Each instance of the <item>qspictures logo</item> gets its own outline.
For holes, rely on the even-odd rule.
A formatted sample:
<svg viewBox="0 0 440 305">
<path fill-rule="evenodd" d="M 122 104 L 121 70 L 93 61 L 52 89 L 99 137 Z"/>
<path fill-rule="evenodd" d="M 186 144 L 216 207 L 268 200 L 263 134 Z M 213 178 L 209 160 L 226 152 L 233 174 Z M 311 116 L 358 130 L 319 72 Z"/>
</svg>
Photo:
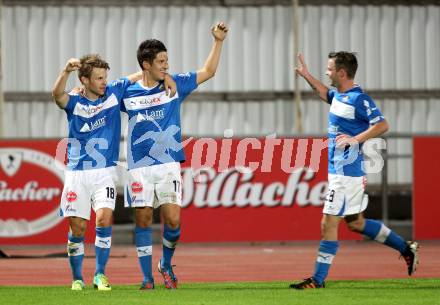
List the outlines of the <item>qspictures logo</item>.
<svg viewBox="0 0 440 305">
<path fill-rule="evenodd" d="M 59 217 L 59 203 L 63 188 L 64 174 L 62 170 L 63 164 L 56 166 L 54 157 L 44 152 L 28 148 L 14 147 L 9 147 L 5 148 L 0 148 L 0 238 L 12 238 L 32 236 L 48 230 L 52 228 L 61 222 L 63 218 Z"/>
</svg>

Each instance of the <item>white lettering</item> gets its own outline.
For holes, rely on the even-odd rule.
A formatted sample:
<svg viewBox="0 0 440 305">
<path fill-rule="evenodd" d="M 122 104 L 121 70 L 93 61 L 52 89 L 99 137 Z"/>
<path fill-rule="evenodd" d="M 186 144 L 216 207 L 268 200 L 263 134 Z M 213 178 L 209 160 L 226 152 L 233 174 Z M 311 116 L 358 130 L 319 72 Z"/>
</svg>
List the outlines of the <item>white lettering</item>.
<svg viewBox="0 0 440 305">
<path fill-rule="evenodd" d="M 38 182 L 34 181 L 30 181 L 25 184 L 22 188 L 18 187 L 16 188 L 9 188 L 6 181 L 0 181 L 0 202 L 8 202 L 37 201 L 50 201 L 57 196 L 61 195 L 61 190 L 58 188 L 49 188 L 39 187 Z"/>
<path fill-rule="evenodd" d="M 183 207 L 189 206 L 192 202 L 196 208 L 209 207 L 244 207 L 248 206 L 255 207 L 264 206 L 268 207 L 283 206 L 292 206 L 294 203 L 301 207 L 309 205 L 318 206 L 322 205 L 324 201 L 328 186 L 328 181 L 322 181 L 311 187 L 309 182 L 315 177 L 315 173 L 312 169 L 303 167 L 295 170 L 290 174 L 286 182 L 274 181 L 268 184 L 253 181 L 254 173 L 252 170 L 244 170 L 241 168 L 230 168 L 218 174 L 213 168 L 207 168 L 197 170 L 198 174 L 197 179 L 193 179 L 193 169 L 189 168 L 182 169 L 183 181 Z"/>
</svg>

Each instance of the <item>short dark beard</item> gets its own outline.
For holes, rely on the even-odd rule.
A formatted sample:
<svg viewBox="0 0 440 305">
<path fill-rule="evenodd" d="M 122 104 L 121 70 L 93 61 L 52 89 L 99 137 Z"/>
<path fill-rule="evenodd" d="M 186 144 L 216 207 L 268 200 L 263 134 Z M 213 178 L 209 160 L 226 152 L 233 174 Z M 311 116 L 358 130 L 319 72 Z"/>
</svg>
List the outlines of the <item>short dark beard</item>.
<svg viewBox="0 0 440 305">
<path fill-rule="evenodd" d="M 91 89 L 88 89 L 89 92 L 99 97 L 99 98 L 103 96 L 104 95 L 99 94 L 99 93 Z"/>
</svg>

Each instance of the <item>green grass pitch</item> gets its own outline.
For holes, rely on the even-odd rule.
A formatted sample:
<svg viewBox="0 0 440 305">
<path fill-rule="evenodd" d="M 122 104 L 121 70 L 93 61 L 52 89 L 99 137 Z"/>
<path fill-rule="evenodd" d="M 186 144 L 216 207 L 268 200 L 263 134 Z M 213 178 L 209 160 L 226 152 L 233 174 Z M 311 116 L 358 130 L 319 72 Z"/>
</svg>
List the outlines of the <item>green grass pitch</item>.
<svg viewBox="0 0 440 305">
<path fill-rule="evenodd" d="M 178 290 L 166 290 L 161 284 L 153 291 L 139 291 L 136 285 L 114 285 L 111 292 L 99 292 L 94 290 L 89 286 L 83 291 L 72 291 L 66 286 L 0 286 L 0 304 L 15 305 L 13 304 L 28 305 L 42 304 L 49 305 L 53 304 L 74 305 L 138 305 L 143 304 L 154 305 L 158 304 L 195 305 L 220 305 L 231 304 L 236 305 L 249 304 L 256 305 L 285 304 L 310 304 L 349 305 L 353 304 L 366 305 L 382 304 L 387 305 L 409 305 L 413 304 L 428 305 L 440 304 L 440 279 L 408 279 L 404 280 L 330 281 L 325 289 L 309 290 L 300 291 L 288 289 L 288 282 L 251 282 L 229 283 L 193 283 L 181 285 Z"/>
</svg>

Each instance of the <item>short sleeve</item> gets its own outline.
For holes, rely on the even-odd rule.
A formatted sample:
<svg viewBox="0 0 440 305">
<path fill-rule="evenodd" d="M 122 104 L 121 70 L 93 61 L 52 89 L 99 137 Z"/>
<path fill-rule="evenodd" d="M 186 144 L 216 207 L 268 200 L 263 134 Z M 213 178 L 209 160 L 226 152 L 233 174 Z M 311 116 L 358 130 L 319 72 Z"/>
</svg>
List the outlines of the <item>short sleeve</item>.
<svg viewBox="0 0 440 305">
<path fill-rule="evenodd" d="M 187 73 L 183 73 L 175 75 L 173 75 L 173 79 L 175 80 L 177 87 L 178 92 L 181 99 L 181 100 L 185 99 L 188 95 L 198 87 L 197 82 L 197 73 L 195 72 L 189 72 Z"/>
<path fill-rule="evenodd" d="M 362 94 L 358 96 L 356 103 L 357 103 L 356 107 L 356 111 L 358 116 L 365 121 L 366 121 L 371 125 L 373 125 L 385 119 L 379 108 L 377 107 L 375 103 L 371 97 L 365 94 Z"/>
<path fill-rule="evenodd" d="M 108 88 L 111 92 L 111 93 L 115 94 L 118 100 L 118 102 L 121 102 L 126 90 L 131 84 L 130 80 L 127 78 L 121 78 L 112 82 L 108 87 Z"/>
<path fill-rule="evenodd" d="M 336 92 L 337 91 L 333 89 L 329 89 L 327 93 L 327 103 L 330 104 L 331 104 Z"/>
<path fill-rule="evenodd" d="M 69 92 L 68 97 L 69 95 L 69 100 L 64 109 L 67 114 L 72 114 L 74 110 L 76 104 L 79 100 L 80 99 L 80 95 L 76 94 L 70 94 Z"/>
</svg>

